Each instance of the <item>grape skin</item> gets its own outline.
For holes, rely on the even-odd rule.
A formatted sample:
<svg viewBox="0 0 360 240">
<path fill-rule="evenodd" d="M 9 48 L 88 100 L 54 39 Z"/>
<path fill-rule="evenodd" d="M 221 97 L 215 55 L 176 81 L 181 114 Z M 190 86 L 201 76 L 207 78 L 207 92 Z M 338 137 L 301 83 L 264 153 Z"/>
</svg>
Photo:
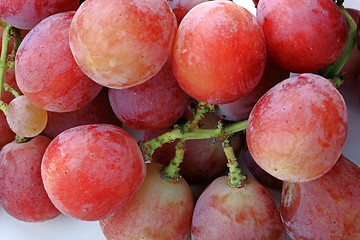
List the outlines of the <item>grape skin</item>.
<svg viewBox="0 0 360 240">
<path fill-rule="evenodd" d="M 194 205 L 190 188 L 184 179 L 180 179 L 178 183 L 171 183 L 167 181 L 160 176 L 160 170 L 162 165 L 155 163 L 147 164 L 147 172 L 145 180 L 143 184 L 139 190 L 126 206 L 113 216 L 100 221 L 100 225 L 103 232 L 107 239 L 120 240 L 144 239 L 169 240 L 167 239 L 182 240 L 186 239 L 190 232 L 191 225 L 191 221 Z"/>
<path fill-rule="evenodd" d="M 192 240 L 224 239 L 228 240 L 247 239 L 270 239 L 272 240 L 279 239 L 285 240 L 285 231 L 280 218 L 280 214 L 271 196 L 265 187 L 260 184 L 253 178 L 249 178 L 246 183 L 246 187 L 238 188 L 228 186 L 227 181 L 227 175 L 216 179 L 206 188 L 199 198 L 195 206 L 192 223 Z"/>
<path fill-rule="evenodd" d="M 179 86 L 173 74 L 170 62 L 167 62 L 157 74 L 146 82 L 139 85 L 124 89 L 109 89 L 109 98 L 112 109 L 118 118 L 126 125 L 137 130 L 158 130 L 167 128 L 174 124 L 181 116 L 190 102 L 190 98 Z"/>
<path fill-rule="evenodd" d="M 88 103 L 99 93 L 102 87 L 94 82 L 83 73 L 77 65 L 71 53 L 68 40 L 70 24 L 75 12 L 65 12 L 50 16 L 42 21 L 28 33 L 22 42 L 17 52 L 15 62 L 15 71 L 17 84 L 23 93 L 35 104 L 48 111 L 61 112 L 67 112 L 76 110 Z"/>
<path fill-rule="evenodd" d="M 29 222 L 39 222 L 49 220 L 58 216 L 60 213 L 51 202 L 44 188 L 41 176 L 41 172 L 40 168 L 43 155 L 51 139 L 44 136 L 37 136 L 25 143 L 17 143 L 14 141 L 4 146 L 0 153 L 0 202 L 2 206 L 10 215 L 19 220 Z"/>
<path fill-rule="evenodd" d="M 57 136 L 49 145 L 44 155 L 41 170 L 43 180 L 45 188 L 50 198 L 56 207 L 64 214 L 77 219 L 92 221 L 105 218 L 115 213 L 129 201 L 140 187 L 145 177 L 145 164 L 139 148 L 134 138 L 119 127 L 107 124 L 93 124 L 80 126 L 66 130 Z"/>
<path fill-rule="evenodd" d="M 73 54 L 78 64 L 85 74 L 101 85 L 112 88 L 121 89 L 137 85 L 146 81 L 155 75 L 165 63 L 170 55 L 171 48 L 177 27 L 176 18 L 166 0 L 135 0 L 131 1 L 123 0 L 118 1 L 108 0 L 88 0 L 82 4 L 76 13 L 70 29 L 70 46 Z"/>
<path fill-rule="evenodd" d="M 287 79 L 276 85 L 265 94 L 257 103 L 250 114 L 246 134 L 246 138 L 250 153 L 258 165 L 270 174 L 283 181 L 296 182 L 301 182 L 313 180 L 323 175 L 333 167 L 342 151 L 345 142 L 347 131 L 347 109 L 343 98 L 330 81 L 320 76 L 312 74 L 303 74 Z"/>
<path fill-rule="evenodd" d="M 79 0 L 2 0 L 0 3 L 0 19 L 17 28 L 22 29 L 31 29 L 42 20 L 51 15 L 62 12 L 67 11 L 75 11 L 79 6 Z"/>
<path fill-rule="evenodd" d="M 284 183 L 281 199 L 281 216 L 289 235 L 294 239 L 310 240 L 315 239 L 339 239 L 354 240 L 359 239 L 360 227 L 360 168 L 353 163 L 342 154 L 334 167 L 325 175 L 313 181 L 305 183 Z"/>
<path fill-rule="evenodd" d="M 184 18 L 180 24 L 174 43 L 172 55 L 173 70 L 177 80 L 184 91 L 196 100 L 214 104 L 223 104 L 232 102 L 244 96 L 254 89 L 261 77 L 265 66 L 266 56 L 265 41 L 261 29 L 254 16 L 245 9 L 230 1 L 211 1 L 196 5 Z"/>
<path fill-rule="evenodd" d="M 12 100 L 8 106 L 6 118 L 8 124 L 12 131 L 18 135 L 24 137 L 33 137 L 41 133 L 44 129 L 46 125 L 48 117 L 47 116 L 47 112 L 41 108 L 33 104 L 25 95 L 22 95 Z"/>
<path fill-rule="evenodd" d="M 331 0 L 305 0 L 301 1 L 279 0 L 274 0 L 270 1 L 264 0 L 260 0 L 257 6 L 257 18 L 266 38 L 267 49 L 269 54 L 279 66 L 291 72 L 299 73 L 316 71 L 334 62 L 340 55 L 345 45 L 347 39 L 348 29 L 346 21 L 338 6 Z"/>
</svg>

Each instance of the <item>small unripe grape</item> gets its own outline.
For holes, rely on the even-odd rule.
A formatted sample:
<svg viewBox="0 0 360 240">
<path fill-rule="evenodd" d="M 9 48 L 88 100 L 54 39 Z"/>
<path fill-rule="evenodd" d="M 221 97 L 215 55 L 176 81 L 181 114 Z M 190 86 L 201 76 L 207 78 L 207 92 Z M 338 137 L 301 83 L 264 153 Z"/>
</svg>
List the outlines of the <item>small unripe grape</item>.
<svg viewBox="0 0 360 240">
<path fill-rule="evenodd" d="M 8 124 L 12 131 L 21 136 L 26 137 L 33 137 L 37 135 L 43 131 L 46 125 L 48 117 L 47 116 L 47 111 L 44 110 L 38 107 L 28 100 L 30 99 L 23 95 L 18 97 L 11 101 L 8 107 L 6 117 Z"/>
</svg>

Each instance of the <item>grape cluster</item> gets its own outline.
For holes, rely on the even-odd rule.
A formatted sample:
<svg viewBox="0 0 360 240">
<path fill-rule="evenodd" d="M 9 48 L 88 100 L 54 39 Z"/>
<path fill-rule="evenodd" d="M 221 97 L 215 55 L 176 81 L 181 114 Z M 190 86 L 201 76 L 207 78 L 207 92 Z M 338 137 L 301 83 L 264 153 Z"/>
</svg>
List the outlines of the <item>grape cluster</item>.
<svg viewBox="0 0 360 240">
<path fill-rule="evenodd" d="M 345 9 L 341 0 L 264 0 L 254 1 L 257 9 L 256 16 L 233 1 L 175 0 L 36 0 L 2 0 L 0 4 L 0 23 L 2 34 L 0 70 L 0 205 L 11 216 L 24 222 L 44 222 L 62 214 L 81 221 L 98 221 L 105 239 L 192 239 L 196 240 L 285 239 L 287 235 L 294 239 L 333 239 L 360 240 L 360 168 L 342 154 L 348 131 L 347 105 L 338 89 L 357 89 L 360 97 L 360 21 L 360 10 Z M 268 189 L 282 192 L 279 208 Z M 242 160 L 252 174 L 246 175 L 239 166 Z M 192 191 L 199 185 L 202 191 Z"/>
</svg>

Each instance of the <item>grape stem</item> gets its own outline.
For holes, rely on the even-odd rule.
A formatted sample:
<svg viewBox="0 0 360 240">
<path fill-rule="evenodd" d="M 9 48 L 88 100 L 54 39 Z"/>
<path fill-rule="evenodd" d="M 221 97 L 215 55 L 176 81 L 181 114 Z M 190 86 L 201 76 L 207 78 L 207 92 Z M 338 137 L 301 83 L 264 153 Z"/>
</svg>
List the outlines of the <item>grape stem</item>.
<svg viewBox="0 0 360 240">
<path fill-rule="evenodd" d="M 8 104 L 0 100 L 0 109 L 4 114 L 5 116 L 7 113 Z"/>
<path fill-rule="evenodd" d="M 11 38 L 10 32 L 12 28 L 12 26 L 8 24 L 6 24 L 4 30 L 3 29 L 2 48 L 0 58 L 0 99 L 1 101 L 2 94 L 2 90 L 4 87 L 4 79 L 5 71 L 6 71 L 8 67 L 7 63 L 8 49 L 8 45 Z"/>
<path fill-rule="evenodd" d="M 12 93 L 14 97 L 19 97 L 20 95 L 16 90 L 12 88 L 9 84 L 5 83 L 4 84 L 4 90 L 11 93 L 11 95 Z"/>
<path fill-rule="evenodd" d="M 227 165 L 229 169 L 228 178 L 228 184 L 230 187 L 239 188 L 244 187 L 247 179 L 246 175 L 242 172 L 238 165 L 237 159 L 234 153 L 234 151 L 228 139 L 227 139 L 222 142 L 223 149 L 228 161 Z"/>
<path fill-rule="evenodd" d="M 354 47 L 356 43 L 356 34 L 357 26 L 355 22 L 349 13 L 348 13 L 340 1 L 340 2 L 338 2 L 339 7 L 345 17 L 347 23 L 349 28 L 348 38 L 346 44 L 342 53 L 336 62 L 328 67 L 328 69 L 324 76 L 326 78 L 331 80 L 336 87 L 338 87 L 342 81 L 341 82 L 341 77 L 337 76 L 340 72 L 341 70 L 344 66 L 353 50 Z"/>
<path fill-rule="evenodd" d="M 181 138 L 176 145 L 175 157 L 170 161 L 169 165 L 165 166 L 161 169 L 161 176 L 165 179 L 170 182 L 178 182 L 181 177 L 180 172 L 180 165 L 183 160 L 185 152 L 185 143 L 186 139 Z M 179 128 L 182 133 L 186 133 L 191 132 L 199 128 L 200 122 L 204 117 L 207 113 L 215 111 L 215 105 L 202 102 L 198 102 L 198 105 L 194 115 L 193 119 L 186 122 L 182 128 Z M 151 158 L 152 154 L 147 157 Z"/>
<path fill-rule="evenodd" d="M 151 160 L 151 157 L 154 151 L 161 146 L 166 143 L 175 141 L 177 139 L 189 140 L 192 139 L 202 139 L 219 138 L 224 139 L 229 136 L 235 133 L 246 129 L 247 124 L 247 120 L 239 122 L 236 122 L 223 127 L 224 128 L 208 129 L 197 129 L 193 131 L 189 132 L 183 132 L 181 129 L 177 128 L 169 132 L 163 134 L 146 142 L 140 143 L 140 148 L 143 153 L 145 160 Z"/>
</svg>

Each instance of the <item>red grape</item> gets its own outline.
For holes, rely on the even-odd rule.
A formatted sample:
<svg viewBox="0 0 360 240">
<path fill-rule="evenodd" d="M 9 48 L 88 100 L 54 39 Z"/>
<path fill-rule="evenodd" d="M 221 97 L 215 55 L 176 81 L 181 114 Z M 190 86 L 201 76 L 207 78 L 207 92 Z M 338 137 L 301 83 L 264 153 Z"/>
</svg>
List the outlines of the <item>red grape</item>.
<svg viewBox="0 0 360 240">
<path fill-rule="evenodd" d="M 110 105 L 108 98 L 108 88 L 104 88 L 91 102 L 79 109 L 74 111 L 61 113 L 53 112 L 48 112 L 48 121 L 46 126 L 42 134 L 54 139 L 58 134 L 70 128 L 82 125 L 104 123 L 112 124 L 118 126 L 123 125 L 113 112 Z"/>
<path fill-rule="evenodd" d="M 360 227 L 360 168 L 350 161 L 342 155 L 332 169 L 325 175 L 313 181 L 302 183 L 284 183 L 281 201 L 281 216 L 289 235 L 294 239 L 310 240 L 315 239 L 343 239 L 352 240 L 359 239 Z"/>
<path fill-rule="evenodd" d="M 70 24 L 75 12 L 65 12 L 50 16 L 42 21 L 28 33 L 22 42 L 16 54 L 15 66 L 16 80 L 19 87 L 24 94 L 35 104 L 48 111 L 65 112 L 76 110 L 88 103 L 98 94 L 102 87 L 94 82 L 83 73 L 77 65 L 71 53 L 68 41 Z"/>
<path fill-rule="evenodd" d="M 144 183 L 139 190 L 126 206 L 113 216 L 100 221 L 101 228 L 107 239 L 118 240 L 143 239 L 147 239 L 166 240 L 170 239 L 175 240 L 182 240 L 186 239 L 190 232 L 192 215 L 194 206 L 191 190 L 184 179 L 180 179 L 178 183 L 171 183 L 167 181 L 160 176 L 161 165 L 155 163 L 147 164 L 147 172 Z"/>
<path fill-rule="evenodd" d="M 44 136 L 37 136 L 25 143 L 17 143 L 14 141 L 4 146 L 0 153 L 0 202 L 2 206 L 10 215 L 19 220 L 29 222 L 45 221 L 54 218 L 60 214 L 60 213 L 51 202 L 44 188 L 41 176 L 41 163 L 43 155 L 47 147 L 51 140 Z"/>
<path fill-rule="evenodd" d="M 217 114 L 227 120 L 234 121 L 246 120 L 249 116 L 250 112 L 256 103 L 260 98 L 267 91 L 276 84 L 290 76 L 290 72 L 286 71 L 279 67 L 268 57 L 266 64 L 264 72 L 258 84 L 255 89 L 245 96 L 233 102 L 226 104 L 220 104 L 217 110 Z"/>
<path fill-rule="evenodd" d="M 70 46 L 73 54 L 81 69 L 91 78 L 99 84 L 112 88 L 124 88 L 134 86 L 144 82 L 154 76 L 161 68 L 169 57 L 175 33 L 177 27 L 176 18 L 166 0 L 149 0 L 145 1 L 139 0 L 121 0 L 117 1 L 109 0 L 87 0 L 80 7 L 76 13 L 73 21 L 71 25 L 70 38 Z"/>
<path fill-rule="evenodd" d="M 347 132 L 347 109 L 343 98 L 330 81 L 320 76 L 312 74 L 302 74 L 283 81 L 272 88 L 258 101 L 250 114 L 246 135 L 249 151 L 259 166 L 278 179 L 291 182 L 300 182 L 313 180 L 323 175 L 332 168 L 340 155 L 343 148 Z"/>
<path fill-rule="evenodd" d="M 79 6 L 80 3 L 79 0 L 2 0 L 0 3 L 0 19 L 17 28 L 22 29 L 31 29 L 42 20 L 51 15 L 62 12 L 67 11 L 76 10 Z"/>
<path fill-rule="evenodd" d="M 192 240 L 224 239 L 228 240 L 249 239 L 285 239 L 285 230 L 281 221 L 279 212 L 272 197 L 265 187 L 252 178 L 248 179 L 245 187 L 240 188 L 230 187 L 227 182 L 227 176 L 223 176 L 218 178 L 211 183 L 200 196 L 195 206 L 192 223 Z"/>
<path fill-rule="evenodd" d="M 109 99 L 113 110 L 117 117 L 126 125 L 137 130 L 158 130 L 167 128 L 174 124 L 181 116 L 190 102 L 190 98 L 179 86 L 173 74 L 170 62 L 167 62 L 157 74 L 149 80 L 139 85 L 124 89 L 109 89 Z"/>
<path fill-rule="evenodd" d="M 266 39 L 267 49 L 270 55 L 279 66 L 291 72 L 311 72 L 322 68 L 334 62 L 340 55 L 345 45 L 347 38 L 348 29 L 346 21 L 342 13 L 333 0 L 319 0 L 315 1 L 311 0 L 296 1 L 280 0 L 274 0 L 270 1 L 264 0 L 260 0 L 257 9 L 257 18 L 263 30 Z"/>
<path fill-rule="evenodd" d="M 42 175 L 46 191 L 54 204 L 61 212 L 74 218 L 85 220 L 97 220 L 105 218 L 115 213 L 131 199 L 142 184 L 145 174 L 145 164 L 139 148 L 134 138 L 119 127 L 106 124 L 96 124 L 92 125 L 85 125 L 69 129 L 58 135 L 49 145 L 44 155 L 42 165 Z"/>
<path fill-rule="evenodd" d="M 254 16 L 244 8 L 230 1 L 212 1 L 202 3 L 197 5 L 188 13 L 180 24 L 175 40 L 173 50 L 172 61 L 174 73 L 181 87 L 192 97 L 200 101 L 216 104 L 222 104 L 232 102 L 244 96 L 254 89 L 260 79 L 264 69 L 266 57 L 265 41 L 261 29 Z"/>
</svg>

